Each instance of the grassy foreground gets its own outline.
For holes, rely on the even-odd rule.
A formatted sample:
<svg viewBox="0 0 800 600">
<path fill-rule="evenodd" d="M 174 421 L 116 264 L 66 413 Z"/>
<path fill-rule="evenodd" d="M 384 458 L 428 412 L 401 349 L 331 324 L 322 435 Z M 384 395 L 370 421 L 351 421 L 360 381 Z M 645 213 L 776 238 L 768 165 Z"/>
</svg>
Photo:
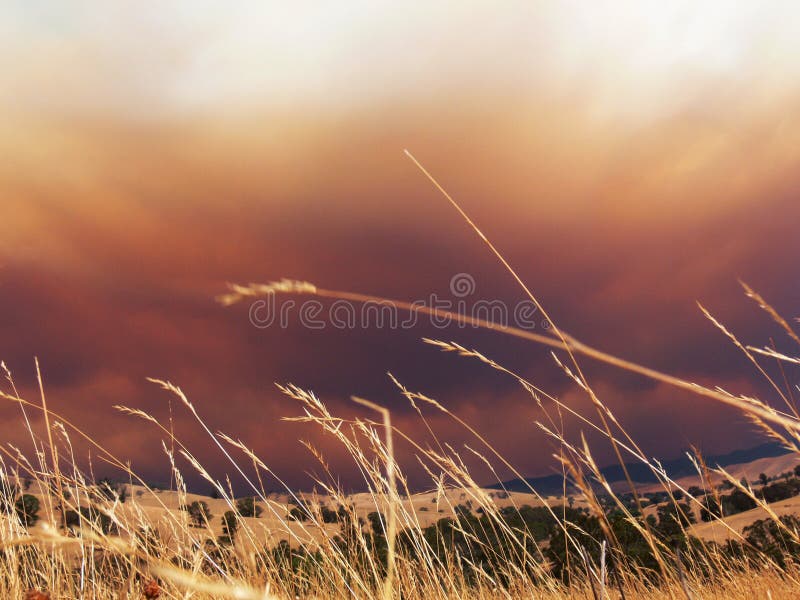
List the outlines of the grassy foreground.
<svg viewBox="0 0 800 600">
<path fill-rule="evenodd" d="M 36 599 L 51 598 L 421 598 L 795 598 L 800 588 L 798 521 L 786 517 L 767 522 L 746 536 L 734 530 L 727 544 L 705 542 L 690 535 L 694 515 L 714 497 L 738 490 L 767 512 L 771 507 L 758 492 L 717 469 L 704 492 L 684 490 L 662 473 L 665 492 L 655 502 L 631 492 L 612 492 L 593 463 L 590 451 L 564 444 L 563 459 L 568 479 L 583 489 L 569 499 L 484 489 L 472 480 L 460 456 L 452 448 L 418 448 L 418 456 L 434 476 L 431 493 L 410 494 L 391 450 L 392 437 L 404 434 L 392 427 L 389 413 L 381 412 L 385 420 L 343 420 L 332 415 L 315 395 L 291 386 L 282 390 L 300 404 L 305 419 L 339 438 L 362 468 L 370 491 L 353 496 L 342 493 L 328 480 L 317 481 L 322 494 L 267 493 L 260 484 L 262 476 L 275 474 L 246 446 L 222 434 L 210 435 L 232 458 L 232 465 L 253 483 L 253 495 L 235 499 L 227 485 L 215 480 L 162 424 L 140 410 L 118 408 L 164 431 L 164 450 L 173 467 L 173 490 L 152 488 L 127 469 L 128 482 L 90 481 L 72 460 L 72 438 L 94 443 L 50 412 L 53 449 L 31 430 L 32 443 L 37 445 L 36 462 L 4 448 L 0 580 L 3 597 Z M 215 488 L 214 498 L 188 493 L 174 459 L 177 454 L 190 462 Z M 178 387 L 161 382 L 192 414 L 201 418 Z M 125 465 L 100 447 L 94 447 L 99 457 L 125 471 Z M 706 525 L 727 528 L 725 514 L 709 514 Z M 400 387 L 411 401 L 436 402 Z M 7 393 L 28 412 L 34 406 Z M 234 463 L 234 452 L 246 460 Z"/>
</svg>

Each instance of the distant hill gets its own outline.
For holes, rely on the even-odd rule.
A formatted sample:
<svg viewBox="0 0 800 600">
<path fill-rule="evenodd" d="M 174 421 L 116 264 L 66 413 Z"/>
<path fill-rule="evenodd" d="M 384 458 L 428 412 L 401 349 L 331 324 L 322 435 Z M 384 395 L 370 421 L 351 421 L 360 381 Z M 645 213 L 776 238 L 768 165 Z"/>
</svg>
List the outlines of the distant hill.
<svg viewBox="0 0 800 600">
<path fill-rule="evenodd" d="M 734 451 L 726 454 L 705 456 L 706 465 L 713 468 L 717 466 L 724 467 L 731 465 L 745 463 L 760 459 L 776 457 L 788 454 L 787 450 L 777 442 L 763 444 L 747 449 Z M 559 474 L 545 476 L 510 480 L 505 482 L 486 486 L 491 489 L 505 489 L 509 491 L 521 492 L 529 490 L 528 486 L 532 486 L 537 492 L 543 495 L 559 495 L 563 490 L 563 477 Z M 685 454 L 679 458 L 662 462 L 663 467 L 672 479 L 696 475 L 696 468 Z M 647 484 L 656 483 L 657 479 L 649 467 L 641 463 L 626 463 L 626 467 L 634 483 Z M 601 473 L 611 483 L 624 481 L 624 474 L 621 466 L 617 464 L 602 468 Z"/>
</svg>

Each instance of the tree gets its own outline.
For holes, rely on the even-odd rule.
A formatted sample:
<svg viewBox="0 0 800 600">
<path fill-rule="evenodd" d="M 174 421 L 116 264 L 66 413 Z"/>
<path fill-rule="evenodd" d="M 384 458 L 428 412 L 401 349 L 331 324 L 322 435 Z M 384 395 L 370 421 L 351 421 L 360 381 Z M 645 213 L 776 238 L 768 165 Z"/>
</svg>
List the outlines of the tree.
<svg viewBox="0 0 800 600">
<path fill-rule="evenodd" d="M 727 496 L 723 496 L 723 506 L 726 517 L 727 516 L 756 508 L 757 504 L 748 494 L 737 489 Z"/>
<path fill-rule="evenodd" d="M 800 465 L 798 465 L 794 467 L 793 472 L 796 477 L 800 477 Z"/>
<path fill-rule="evenodd" d="M 688 527 L 695 522 L 694 515 L 688 503 L 679 503 L 675 502 L 659 506 L 657 510 L 658 521 L 657 528 L 658 532 L 664 540 L 674 545 L 678 544 L 683 545 L 686 540 L 685 532 Z"/>
<path fill-rule="evenodd" d="M 64 515 L 64 519 L 66 527 L 74 530 L 84 524 L 96 528 L 104 534 L 118 534 L 118 529 L 112 518 L 94 506 L 82 506 L 79 511 L 71 510 L 67 510 Z"/>
<path fill-rule="evenodd" d="M 325 505 L 323 505 L 320 510 L 323 523 L 338 523 L 339 519 L 339 514 Z M 422 507 L 426 510 L 427 510 L 427 507 Z"/>
<path fill-rule="evenodd" d="M 123 485 L 115 483 L 106 477 L 97 482 L 96 488 L 100 495 L 102 497 L 112 502 L 118 500 L 123 503 L 124 503 L 128 496 L 127 487 Z"/>
<path fill-rule="evenodd" d="M 237 510 L 243 517 L 253 517 L 257 518 L 262 514 L 263 510 L 261 506 L 257 504 L 254 497 L 247 497 L 237 500 L 236 505 Z"/>
<path fill-rule="evenodd" d="M 237 516 L 235 512 L 229 510 L 224 513 L 221 519 L 223 535 L 220 540 L 224 543 L 232 543 L 238 530 L 239 525 Z"/>
<path fill-rule="evenodd" d="M 762 472 L 758 476 L 759 482 L 760 482 L 762 486 L 766 486 L 769 480 L 766 474 Z"/>
<path fill-rule="evenodd" d="M 296 506 L 289 511 L 288 515 L 288 519 L 303 522 L 307 521 L 308 517 L 307 512 Z"/>
<path fill-rule="evenodd" d="M 582 565 L 582 551 L 588 552 L 594 560 L 595 555 L 599 556 L 598 541 L 604 539 L 604 535 L 597 517 L 593 516 L 588 517 L 571 509 L 568 513 L 567 518 L 562 520 L 562 515 L 558 515 L 559 526 L 555 529 L 544 552 L 546 557 L 552 565 L 551 569 L 554 576 L 566 582 L 570 580 L 571 570 L 566 569 L 568 564 Z M 570 529 L 569 533 L 565 534 L 566 528 Z"/>
<path fill-rule="evenodd" d="M 206 502 L 202 501 L 193 501 L 190 505 L 182 507 L 188 514 L 190 519 L 191 525 L 195 527 L 202 527 L 210 521 L 212 517 L 212 513 Z"/>
<path fill-rule="evenodd" d="M 36 497 L 30 494 L 24 494 L 15 502 L 15 509 L 21 521 L 26 527 L 35 525 L 39 519 L 38 512 L 40 508 L 40 502 Z"/>
<path fill-rule="evenodd" d="M 785 567 L 788 558 L 800 556 L 800 544 L 793 533 L 800 527 L 800 519 L 793 515 L 785 515 L 780 517 L 780 524 L 771 519 L 758 520 L 743 529 L 746 540 L 753 546 L 776 562 L 780 567 Z"/>
<path fill-rule="evenodd" d="M 81 523 L 81 515 L 77 511 L 69 509 L 65 512 L 64 517 L 64 522 L 65 526 L 69 529 L 76 529 L 80 527 Z"/>
<path fill-rule="evenodd" d="M 759 494 L 766 502 L 771 503 L 797 496 L 800 492 L 800 482 L 791 479 L 787 481 L 777 482 L 770 485 L 766 486 L 759 490 Z"/>
<path fill-rule="evenodd" d="M 367 515 L 367 520 L 370 524 L 371 529 L 374 534 L 383 536 L 385 528 L 384 524 L 385 522 L 385 517 L 379 512 L 375 511 L 371 512 Z"/>
</svg>

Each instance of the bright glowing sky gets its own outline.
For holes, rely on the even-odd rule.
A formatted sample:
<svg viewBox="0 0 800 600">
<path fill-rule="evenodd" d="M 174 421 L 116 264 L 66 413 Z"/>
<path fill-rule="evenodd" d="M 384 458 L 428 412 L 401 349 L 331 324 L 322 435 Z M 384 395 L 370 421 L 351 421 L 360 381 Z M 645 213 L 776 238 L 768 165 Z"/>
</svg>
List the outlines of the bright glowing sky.
<svg viewBox="0 0 800 600">
<path fill-rule="evenodd" d="M 0 156 L 0 355 L 29 387 L 33 355 L 41 358 L 54 406 L 101 432 L 104 442 L 124 454 L 133 443 L 147 447 L 131 459 L 155 478 L 166 469 L 155 433 L 145 433 L 112 414 L 111 404 L 126 403 L 166 416 L 165 400 L 143 381 L 146 376 L 168 377 L 183 386 L 215 427 L 244 438 L 280 469 L 297 467 L 298 438 L 316 434 L 278 421 L 297 409 L 273 390 L 273 380 L 316 388 L 335 409 L 354 412 L 347 399 L 352 392 L 387 402 L 410 431 L 419 426 L 383 376 L 391 369 L 411 388 L 431 393 L 486 430 L 525 472 L 548 472 L 550 451 L 531 423 L 540 415 L 511 383 L 420 347 L 418 338 L 432 333 L 253 331 L 240 310 L 222 310 L 210 300 L 228 280 L 308 279 L 322 285 L 414 299 L 445 290 L 453 273 L 471 272 L 482 297 L 516 301 L 520 293 L 401 153 L 408 147 L 438 176 L 493 237 L 569 332 L 605 348 L 693 379 L 748 393 L 766 391 L 698 315 L 694 302 L 698 298 L 754 342 L 783 341 L 738 294 L 736 277 L 746 278 L 792 318 L 800 295 L 796 276 L 800 134 L 800 15 L 792 2 L 592 2 L 313 3 L 175 2 L 148 11 L 139 3 L 5 2 L 0 9 Z M 590 368 L 594 379 L 636 435 L 665 457 L 694 442 L 718 451 L 758 440 L 735 414 L 606 370 Z M 586 404 L 540 350 L 488 336 L 451 335 L 479 347 L 579 406 Z M 350 465 L 327 447 L 345 479 L 357 485 Z M 16 413 L 8 410 L 5 435 L 17 443 Z M 203 445 L 188 420 L 178 417 L 187 439 Z M 449 423 L 436 422 L 446 438 L 462 439 Z M 710 428 L 721 416 L 731 422 L 730 431 Z M 202 456 L 222 473 L 217 456 Z"/>
<path fill-rule="evenodd" d="M 473 0 L 402 5 L 390 2 L 292 3 L 255 2 L 171 2 L 155 11 L 143 10 L 139 3 L 4 2 L 0 29 L 4 71 L 14 77 L 14 88 L 4 87 L 4 99 L 23 109 L 84 110 L 153 116 L 165 112 L 210 111 L 298 104 L 314 108 L 434 97 L 441 93 L 465 88 L 470 92 L 503 94 L 504 88 L 521 89 L 548 96 L 580 94 L 585 103 L 601 113 L 624 114 L 675 109 L 700 91 L 715 96 L 744 91 L 756 99 L 751 86 L 757 78 L 762 101 L 777 100 L 776 94 L 796 91 L 800 56 L 796 49 L 799 30 L 796 5 L 791 2 L 576 2 L 480 2 Z"/>
</svg>

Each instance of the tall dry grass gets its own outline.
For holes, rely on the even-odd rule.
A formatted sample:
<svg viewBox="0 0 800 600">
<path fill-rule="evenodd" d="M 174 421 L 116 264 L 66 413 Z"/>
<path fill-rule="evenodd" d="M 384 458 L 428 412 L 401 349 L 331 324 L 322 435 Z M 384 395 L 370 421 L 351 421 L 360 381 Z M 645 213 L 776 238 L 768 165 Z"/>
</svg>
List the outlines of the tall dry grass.
<svg viewBox="0 0 800 600">
<path fill-rule="evenodd" d="M 433 347 L 479 362 L 518 382 L 542 410 L 539 431 L 557 443 L 562 471 L 600 527 L 592 535 L 560 518 L 567 507 L 549 502 L 530 489 L 559 525 L 567 552 L 567 571 L 556 577 L 543 545 L 530 531 L 513 527 L 494 498 L 473 479 L 466 464 L 471 460 L 524 477 L 479 431 L 432 397 L 410 390 L 393 376 L 399 397 L 410 403 L 431 438 L 424 444 L 393 424 L 389 410 L 370 400 L 353 398 L 377 416 L 346 419 L 331 413 L 322 399 L 296 385 L 279 386 L 282 393 L 296 402 L 301 415 L 289 418 L 320 428 L 342 445 L 358 467 L 380 524 L 382 546 L 365 534 L 354 508 L 336 528 L 324 523 L 320 503 L 285 486 L 284 493 L 306 513 L 302 521 L 290 516 L 286 502 L 277 501 L 264 487 L 264 478 L 281 479 L 255 452 L 238 439 L 215 431 L 181 390 L 170 382 L 153 380 L 195 419 L 269 517 L 271 543 L 257 524 L 240 514 L 230 483 L 205 469 L 190 447 L 174 435 L 171 426 L 134 407 L 116 407 L 162 435 L 164 453 L 172 468 L 173 497 L 182 506 L 193 500 L 176 459 L 180 456 L 210 484 L 231 514 L 227 539 L 207 523 L 193 524 L 162 491 L 153 488 L 89 434 L 48 408 L 43 385 L 38 400 L 22 399 L 5 365 L 6 389 L 0 397 L 19 406 L 21 421 L 31 436 L 29 450 L 1 445 L 0 591 L 7 598 L 251 598 L 500 598 L 734 598 L 795 598 L 800 590 L 800 573 L 792 559 L 781 565 L 774 555 L 732 554 L 698 540 L 683 548 L 666 543 L 643 514 L 641 495 L 625 469 L 632 505 L 606 481 L 584 439 L 573 440 L 564 432 L 562 415 L 568 413 L 608 440 L 622 468 L 631 461 L 647 465 L 676 504 L 673 493 L 678 490 L 697 508 L 702 503 L 645 454 L 585 376 L 581 361 L 593 360 L 695 393 L 706 400 L 736 407 L 768 435 L 797 453 L 800 423 L 790 387 L 773 380 L 761 360 L 777 361 L 787 369 L 796 368 L 800 359 L 771 348 L 755 348 L 740 341 L 701 306 L 710 321 L 744 353 L 787 409 L 777 409 L 769 402 L 695 384 L 592 348 L 554 324 L 547 335 L 536 334 L 406 302 L 319 288 L 309 283 L 284 280 L 269 284 L 234 285 L 220 302 L 229 305 L 266 294 L 305 294 L 361 302 L 379 300 L 405 310 L 429 312 L 551 347 L 554 366 L 591 400 L 592 412 L 585 415 L 477 350 L 447 340 L 424 340 Z M 403 466 L 395 458 L 394 439 L 410 445 L 443 503 L 450 502 L 445 488 L 458 487 L 483 519 L 477 532 L 472 521 L 451 520 L 451 527 L 465 542 L 457 547 L 441 530 L 432 537 L 412 502 Z M 137 491 L 125 501 L 101 488 L 75 458 L 73 440 L 90 447 L 97 458 L 123 475 L 129 489 Z M 696 466 L 710 493 L 717 493 L 709 474 L 726 479 L 774 517 L 789 539 L 800 542 L 797 531 L 783 523 L 753 490 L 721 469 L 709 469 L 698 454 Z M 612 512 L 628 523 L 647 545 L 656 565 L 646 569 L 631 559 L 611 520 Z M 411 157 L 549 320 L 548 312 L 485 235 L 427 171 Z M 439 441 L 425 416 L 431 411 L 442 413 L 464 428 L 464 451 Z M 347 507 L 350 501 L 319 451 L 308 445 L 325 474 L 315 482 L 329 505 Z M 40 499 L 42 519 L 36 526 L 26 525 L 14 504 L 25 481 Z M 745 293 L 799 345 L 800 338 L 764 299 L 746 285 Z M 30 413 L 43 414 L 46 431 L 35 431 Z"/>
</svg>

